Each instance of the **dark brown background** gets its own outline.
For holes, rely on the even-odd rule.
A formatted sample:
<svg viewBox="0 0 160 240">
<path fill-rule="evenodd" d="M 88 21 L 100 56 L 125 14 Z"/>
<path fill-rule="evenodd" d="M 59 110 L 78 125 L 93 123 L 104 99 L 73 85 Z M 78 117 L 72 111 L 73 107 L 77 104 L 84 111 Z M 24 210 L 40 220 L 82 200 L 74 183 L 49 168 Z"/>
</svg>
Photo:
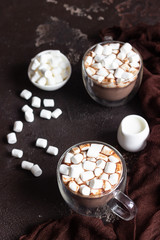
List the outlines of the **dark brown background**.
<svg viewBox="0 0 160 240">
<path fill-rule="evenodd" d="M 127 105 L 117 108 L 106 108 L 99 105 L 92 100 L 87 94 L 84 88 L 81 75 L 81 59 L 85 51 L 91 45 L 100 41 L 99 32 L 105 27 L 119 26 L 128 27 L 136 25 L 140 23 L 155 24 L 160 20 L 158 11 L 160 4 L 158 0 L 151 1 L 135 0 L 128 1 L 108 0 L 95 1 L 91 0 L 85 1 L 72 0 L 68 1 L 61 0 L 36 0 L 28 1 L 8 0 L 0 2 L 0 107 L 1 111 L 0 120 L 0 134 L 1 138 L 0 157 L 0 239 L 5 240 L 13 240 L 30 231 L 38 224 L 50 219 L 57 219 L 69 214 L 70 211 L 63 200 L 59 192 L 56 181 L 56 168 L 57 162 L 64 150 L 76 143 L 85 140 L 99 140 L 107 142 L 118 148 L 122 153 L 127 161 L 128 173 L 132 170 L 132 164 L 138 154 L 130 154 L 122 150 L 118 144 L 116 138 L 116 132 L 119 124 L 124 116 L 134 113 L 144 116 L 139 103 L 138 95 Z M 72 75 L 70 81 L 61 89 L 54 92 L 45 92 L 34 87 L 29 81 L 27 75 L 27 69 L 31 58 L 40 51 L 49 49 L 58 49 L 68 56 L 72 64 Z M 39 116 L 40 109 L 35 109 L 35 121 L 32 123 L 25 122 L 21 108 L 24 104 L 30 104 L 30 102 L 20 98 L 19 94 L 25 88 L 30 90 L 34 96 L 38 96 L 42 99 L 47 98 L 54 98 L 56 107 L 60 107 L 63 112 L 60 118 L 48 120 L 41 119 Z M 47 138 L 50 145 L 56 145 L 59 149 L 59 153 L 56 157 L 46 154 L 44 150 L 35 147 L 35 142 L 38 137 Z M 14 121 L 21 120 L 25 123 L 22 133 L 17 134 L 18 142 L 14 145 L 7 144 L 6 135 L 12 130 Z M 30 173 L 21 169 L 20 165 L 22 160 L 28 160 L 39 164 L 43 171 L 42 177 L 36 178 Z M 13 147 L 20 148 L 24 151 L 24 155 L 22 159 L 14 159 L 11 155 L 11 151 Z"/>
</svg>

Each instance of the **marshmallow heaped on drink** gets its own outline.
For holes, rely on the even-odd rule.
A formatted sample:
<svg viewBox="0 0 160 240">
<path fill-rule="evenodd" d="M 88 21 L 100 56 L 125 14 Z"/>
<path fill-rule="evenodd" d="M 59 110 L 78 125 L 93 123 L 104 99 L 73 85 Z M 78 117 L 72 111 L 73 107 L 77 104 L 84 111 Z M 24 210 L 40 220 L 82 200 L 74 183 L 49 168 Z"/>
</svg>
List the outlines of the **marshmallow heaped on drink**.
<svg viewBox="0 0 160 240">
<path fill-rule="evenodd" d="M 95 196 L 107 193 L 113 189 L 120 180 L 122 173 L 122 163 L 120 158 L 118 154 L 114 150 L 109 147 L 102 144 L 97 143 L 93 142 L 88 142 L 75 146 L 68 151 L 64 156 L 61 164 L 59 170 L 61 174 L 62 180 L 66 187 L 67 187 L 71 190 L 84 196 Z M 69 185 L 74 185 L 70 189 Z M 68 177 L 64 178 L 64 175 Z"/>
<path fill-rule="evenodd" d="M 92 50 L 86 54 L 84 61 L 84 63 L 85 69 L 87 73 L 93 80 L 101 85 L 103 85 L 106 87 L 111 88 L 124 87 L 128 85 L 136 79 L 140 69 L 141 65 L 141 60 L 139 55 L 135 50 L 130 43 L 117 43 L 107 42 L 109 43 L 105 43 L 97 44 Z M 134 74 L 130 71 L 131 67 L 136 67 Z M 110 73 L 109 75 L 109 70 L 113 70 L 112 74 Z M 91 57 L 91 52 L 93 52 L 94 52 L 93 56 Z M 98 77 L 99 75 L 101 78 L 100 80 Z M 117 80 L 122 79 L 122 81 Z M 124 78 L 125 80 L 124 82 L 123 80 Z M 112 79 L 112 83 L 111 85 L 111 81 Z"/>
</svg>

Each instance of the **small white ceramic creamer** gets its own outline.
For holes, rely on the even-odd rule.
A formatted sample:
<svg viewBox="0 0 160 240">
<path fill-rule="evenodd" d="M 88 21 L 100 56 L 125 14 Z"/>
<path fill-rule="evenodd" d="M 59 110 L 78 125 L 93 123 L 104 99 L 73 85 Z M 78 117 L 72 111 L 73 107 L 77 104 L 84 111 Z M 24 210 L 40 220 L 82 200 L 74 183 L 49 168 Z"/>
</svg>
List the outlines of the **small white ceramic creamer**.
<svg viewBox="0 0 160 240">
<path fill-rule="evenodd" d="M 129 115 L 122 119 L 122 120 L 118 129 L 117 135 L 117 139 L 121 147 L 127 151 L 132 152 L 137 152 L 142 150 L 145 148 L 147 139 L 149 135 L 150 130 L 147 122 L 144 118 L 138 115 Z"/>
</svg>

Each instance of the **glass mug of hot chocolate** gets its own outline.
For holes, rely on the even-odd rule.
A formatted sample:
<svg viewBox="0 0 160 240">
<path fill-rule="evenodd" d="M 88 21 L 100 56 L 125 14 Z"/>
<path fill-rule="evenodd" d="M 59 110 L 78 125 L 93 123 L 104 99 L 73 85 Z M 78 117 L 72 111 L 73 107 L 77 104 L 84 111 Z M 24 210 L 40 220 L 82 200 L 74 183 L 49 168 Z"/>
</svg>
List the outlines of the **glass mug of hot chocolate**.
<svg viewBox="0 0 160 240">
<path fill-rule="evenodd" d="M 136 216 L 137 209 L 135 204 L 128 196 L 124 194 L 125 187 L 126 185 L 127 171 L 125 162 L 121 154 L 113 147 L 107 143 L 96 141 L 86 141 L 74 145 L 64 152 L 59 161 L 57 167 L 57 180 L 60 192 L 63 198 L 69 206 L 72 209 L 80 214 L 101 218 L 107 217 L 108 209 L 121 218 L 127 221 L 132 219 Z"/>
<path fill-rule="evenodd" d="M 82 61 L 82 74 L 84 85 L 88 93 L 92 99 L 101 104 L 105 106 L 111 107 L 118 106 L 125 104 L 133 98 L 137 92 L 141 84 L 143 72 L 143 63 L 142 58 L 140 54 L 131 44 L 117 41 L 105 41 L 97 44 L 88 49 L 84 55 Z"/>
</svg>

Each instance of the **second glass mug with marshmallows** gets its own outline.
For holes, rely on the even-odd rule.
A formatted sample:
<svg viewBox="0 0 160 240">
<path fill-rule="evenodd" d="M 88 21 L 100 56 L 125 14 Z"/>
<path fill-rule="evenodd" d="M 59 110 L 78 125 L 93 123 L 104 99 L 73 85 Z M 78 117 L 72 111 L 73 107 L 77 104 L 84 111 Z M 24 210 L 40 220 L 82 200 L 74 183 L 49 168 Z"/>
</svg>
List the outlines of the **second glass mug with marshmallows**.
<svg viewBox="0 0 160 240">
<path fill-rule="evenodd" d="M 76 212 L 83 215 L 91 216 L 101 218 L 107 217 L 108 209 L 112 211 L 116 215 L 122 219 L 128 221 L 134 218 L 137 212 L 137 208 L 135 204 L 128 196 L 124 194 L 125 186 L 126 186 L 127 170 L 125 161 L 119 151 L 112 146 L 106 143 L 98 141 L 86 141 L 77 144 L 71 147 L 65 151 L 59 160 L 57 167 L 57 180 L 59 189 L 62 196 L 65 201 L 69 206 L 72 209 Z M 110 148 L 118 155 L 121 161 L 122 165 L 122 170 L 121 177 L 117 185 L 110 192 L 106 193 L 96 196 L 85 196 L 74 192 L 68 189 L 63 182 L 61 176 L 60 170 L 60 166 L 63 162 L 66 153 L 71 151 L 71 149 L 78 146 L 86 143 L 101 144 Z"/>
</svg>

